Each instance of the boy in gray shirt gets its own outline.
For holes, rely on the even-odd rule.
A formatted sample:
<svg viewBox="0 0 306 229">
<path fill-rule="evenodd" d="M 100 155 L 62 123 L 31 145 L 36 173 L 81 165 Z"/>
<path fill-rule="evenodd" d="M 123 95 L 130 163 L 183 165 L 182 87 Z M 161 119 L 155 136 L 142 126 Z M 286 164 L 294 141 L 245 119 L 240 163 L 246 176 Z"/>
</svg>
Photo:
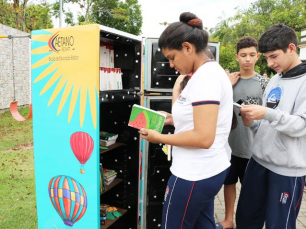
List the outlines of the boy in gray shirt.
<svg viewBox="0 0 306 229">
<path fill-rule="evenodd" d="M 231 161 L 231 166 L 224 184 L 225 212 L 225 218 L 221 223 L 217 224 L 217 229 L 227 228 L 229 229 L 234 227 L 234 205 L 236 197 L 236 184 L 239 178 L 240 182 L 242 182 L 247 164 L 251 156 L 251 147 L 253 140 L 253 133 L 249 128 L 244 126 L 242 120 L 239 116 L 240 110 L 236 107 L 234 107 L 234 112 L 237 118 L 238 124 L 236 128 L 230 133 L 229 140 L 229 144 L 232 150 Z M 239 64 L 240 70 L 239 72 L 231 73 L 229 76 L 233 86 L 233 100 L 237 101 L 242 98 L 250 104 L 262 104 L 262 95 L 268 80 L 255 72 L 254 67 L 260 55 L 258 52 L 258 45 L 256 39 L 250 36 L 246 36 L 239 40 L 236 45 L 236 53 L 235 57 Z"/>
<path fill-rule="evenodd" d="M 269 67 L 273 68 L 277 73 L 270 81 L 266 88 L 263 97 L 263 105 L 245 105 L 240 110 L 245 125 L 251 127 L 255 133 L 253 145 L 251 149 L 252 155 L 247 167 L 238 203 L 236 217 L 237 229 L 263 228 L 265 222 L 267 228 L 296 228 L 296 221 L 301 203 L 305 179 L 306 169 L 306 64 L 301 62 L 297 53 L 297 37 L 295 31 L 291 28 L 282 24 L 276 24 L 268 29 L 261 37 L 259 41 L 259 49 L 263 54 L 267 61 Z"/>
</svg>

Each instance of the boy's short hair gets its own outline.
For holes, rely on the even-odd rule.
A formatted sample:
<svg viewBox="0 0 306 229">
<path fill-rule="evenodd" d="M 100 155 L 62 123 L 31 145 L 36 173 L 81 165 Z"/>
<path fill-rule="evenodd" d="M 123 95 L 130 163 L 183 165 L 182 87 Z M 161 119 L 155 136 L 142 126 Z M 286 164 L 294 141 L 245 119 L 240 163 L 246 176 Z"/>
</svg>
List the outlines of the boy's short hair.
<svg viewBox="0 0 306 229">
<path fill-rule="evenodd" d="M 292 43 L 296 46 L 297 46 L 298 40 L 297 36 L 294 30 L 291 28 L 283 24 L 276 24 L 267 29 L 267 30 L 261 37 L 259 40 L 259 50 L 261 53 L 265 53 L 270 51 L 274 51 L 280 49 L 286 52 L 288 47 L 290 43 Z"/>
<path fill-rule="evenodd" d="M 240 39 L 239 40 L 236 45 L 236 51 L 238 55 L 239 50 L 242 49 L 251 47 L 255 47 L 257 52 L 258 52 L 258 45 L 257 41 L 254 37 L 250 36 L 245 36 Z"/>
</svg>

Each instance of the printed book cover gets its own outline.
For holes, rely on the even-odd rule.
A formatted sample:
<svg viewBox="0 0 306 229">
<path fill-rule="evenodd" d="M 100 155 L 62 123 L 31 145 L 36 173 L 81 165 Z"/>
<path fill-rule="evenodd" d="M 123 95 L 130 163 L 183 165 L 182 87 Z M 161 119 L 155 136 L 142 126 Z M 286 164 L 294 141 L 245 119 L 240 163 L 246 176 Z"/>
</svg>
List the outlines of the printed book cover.
<svg viewBox="0 0 306 229">
<path fill-rule="evenodd" d="M 155 130 L 161 133 L 163 128 L 166 117 L 166 115 L 158 112 L 154 110 L 147 108 L 134 104 L 132 108 L 132 109 L 128 125 L 131 127 L 138 129 L 144 128 L 149 129 Z"/>
</svg>

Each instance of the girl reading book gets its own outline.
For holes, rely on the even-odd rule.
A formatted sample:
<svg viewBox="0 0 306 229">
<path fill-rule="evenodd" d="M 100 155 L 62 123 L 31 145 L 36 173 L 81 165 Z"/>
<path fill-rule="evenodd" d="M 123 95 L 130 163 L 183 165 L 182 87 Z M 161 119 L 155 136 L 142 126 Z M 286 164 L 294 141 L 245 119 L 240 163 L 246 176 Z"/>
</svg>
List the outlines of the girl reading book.
<svg viewBox="0 0 306 229">
<path fill-rule="evenodd" d="M 170 170 L 172 174 L 168 182 L 165 195 L 165 200 L 163 209 L 162 228 L 182 228 L 187 229 L 196 228 L 215 229 L 214 214 L 214 198 L 221 188 L 227 173 L 227 169 L 230 165 L 228 155 L 227 141 L 231 127 L 233 109 L 232 100 L 233 96 L 231 83 L 224 70 L 218 63 L 208 58 L 205 52 L 208 41 L 208 34 L 203 28 L 202 21 L 192 13 L 187 12 L 180 14 L 180 21 L 173 23 L 166 28 L 159 39 L 159 46 L 172 67 L 179 71 L 181 75 L 189 75 L 179 77 L 173 89 L 174 102 L 172 108 L 172 123 L 175 128 L 175 134 L 161 134 L 156 131 L 147 129 L 141 129 L 142 137 L 150 142 L 168 144 L 173 146 L 172 154 L 173 160 Z"/>
</svg>

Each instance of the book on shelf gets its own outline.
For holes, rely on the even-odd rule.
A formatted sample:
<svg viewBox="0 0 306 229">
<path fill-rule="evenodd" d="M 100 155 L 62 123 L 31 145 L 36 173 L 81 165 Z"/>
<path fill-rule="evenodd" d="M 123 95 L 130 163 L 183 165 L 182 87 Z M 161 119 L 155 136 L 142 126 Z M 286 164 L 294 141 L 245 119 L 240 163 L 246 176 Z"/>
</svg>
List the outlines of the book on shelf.
<svg viewBox="0 0 306 229">
<path fill-rule="evenodd" d="M 115 170 L 104 168 L 103 171 L 105 179 L 109 178 L 117 174 L 117 172 Z"/>
<path fill-rule="evenodd" d="M 163 128 L 166 117 L 166 115 L 164 114 L 148 108 L 134 104 L 132 108 L 128 126 L 138 129 L 142 129 L 143 128 L 155 130 L 161 133 Z"/>
<path fill-rule="evenodd" d="M 104 131 L 100 131 L 100 139 L 103 140 L 109 141 L 114 140 L 116 140 L 118 138 L 118 134 L 111 133 Z"/>
<path fill-rule="evenodd" d="M 118 176 L 116 175 L 113 176 L 105 179 L 105 182 L 109 182 L 108 183 L 113 180 Z"/>
<path fill-rule="evenodd" d="M 100 191 L 101 193 L 105 191 L 106 191 L 106 186 L 105 177 L 104 175 L 102 163 L 100 163 Z"/>
<path fill-rule="evenodd" d="M 117 173 L 113 173 L 115 174 L 112 174 L 106 177 L 105 178 L 106 181 L 113 179 L 117 176 Z"/>
<path fill-rule="evenodd" d="M 116 175 L 113 176 L 109 178 L 106 178 L 105 180 L 105 184 L 108 185 L 109 185 L 115 180 L 116 176 Z"/>
<path fill-rule="evenodd" d="M 116 140 L 104 140 L 100 139 L 100 145 L 103 146 L 108 146 L 112 145 L 116 143 Z"/>
</svg>

